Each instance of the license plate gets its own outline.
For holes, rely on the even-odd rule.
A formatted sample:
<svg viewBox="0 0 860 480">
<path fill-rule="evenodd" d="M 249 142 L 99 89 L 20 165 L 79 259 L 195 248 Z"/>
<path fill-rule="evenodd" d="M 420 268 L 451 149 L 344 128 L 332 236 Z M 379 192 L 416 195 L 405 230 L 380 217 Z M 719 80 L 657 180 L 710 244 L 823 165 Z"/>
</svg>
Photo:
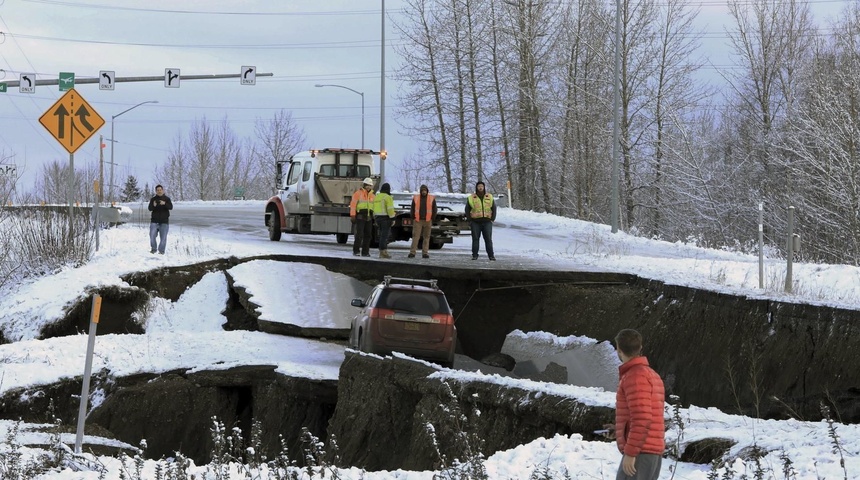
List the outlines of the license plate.
<svg viewBox="0 0 860 480">
<path fill-rule="evenodd" d="M 413 331 L 419 331 L 420 329 L 420 325 L 416 323 L 405 322 L 404 325 L 404 330 Z"/>
</svg>

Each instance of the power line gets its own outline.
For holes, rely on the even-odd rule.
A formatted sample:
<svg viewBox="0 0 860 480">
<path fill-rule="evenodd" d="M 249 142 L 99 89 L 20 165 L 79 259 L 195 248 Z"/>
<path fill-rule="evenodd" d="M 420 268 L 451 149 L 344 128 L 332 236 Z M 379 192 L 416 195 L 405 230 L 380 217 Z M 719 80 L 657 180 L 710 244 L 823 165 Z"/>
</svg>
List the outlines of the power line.
<svg viewBox="0 0 860 480">
<path fill-rule="evenodd" d="M 298 49 L 321 48 L 379 48 L 379 40 L 364 40 L 333 42 L 295 43 L 271 44 L 190 44 L 135 42 L 123 42 L 54 37 L 22 34 L 6 32 L 7 36 L 14 38 L 69 43 L 79 43 L 103 45 L 172 48 L 217 49 Z"/>
<path fill-rule="evenodd" d="M 59 6 L 78 8 L 89 8 L 107 10 L 127 11 L 151 13 L 186 14 L 201 15 L 219 15 L 242 16 L 332 16 L 355 15 L 379 15 L 379 9 L 369 10 L 324 11 L 286 12 L 260 12 L 238 11 L 216 11 L 194 10 L 164 9 L 120 6 L 116 5 L 79 3 L 70 1 L 50 0 L 22 0 L 29 3 L 38 3 Z"/>
</svg>

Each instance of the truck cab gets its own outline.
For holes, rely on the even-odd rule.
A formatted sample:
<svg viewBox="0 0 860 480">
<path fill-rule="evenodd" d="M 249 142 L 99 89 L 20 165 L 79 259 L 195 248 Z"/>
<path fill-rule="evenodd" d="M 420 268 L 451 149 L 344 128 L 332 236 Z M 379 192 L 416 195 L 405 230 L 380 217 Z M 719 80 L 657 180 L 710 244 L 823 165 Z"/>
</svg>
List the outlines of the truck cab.
<svg viewBox="0 0 860 480">
<path fill-rule="evenodd" d="M 379 179 L 373 173 L 373 156 L 379 153 L 364 149 L 327 149 L 300 152 L 292 156 L 289 161 L 276 163 L 277 194 L 268 200 L 265 212 L 265 219 L 271 241 L 279 240 L 282 232 L 306 234 L 336 234 L 338 243 L 345 243 L 352 228 L 349 216 L 349 205 L 353 193 L 360 188 L 364 178 Z"/>
</svg>

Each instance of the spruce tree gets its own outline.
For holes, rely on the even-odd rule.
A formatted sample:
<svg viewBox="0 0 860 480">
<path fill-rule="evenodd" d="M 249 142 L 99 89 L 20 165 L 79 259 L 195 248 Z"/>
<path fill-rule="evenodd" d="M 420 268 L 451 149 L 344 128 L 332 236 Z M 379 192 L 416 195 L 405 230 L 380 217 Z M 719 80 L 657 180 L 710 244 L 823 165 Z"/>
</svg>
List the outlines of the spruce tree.
<svg viewBox="0 0 860 480">
<path fill-rule="evenodd" d="M 142 192 L 138 185 L 136 177 L 129 175 L 124 185 L 123 189 L 121 193 L 121 201 L 126 202 L 136 201 L 140 199 L 142 195 Z"/>
</svg>

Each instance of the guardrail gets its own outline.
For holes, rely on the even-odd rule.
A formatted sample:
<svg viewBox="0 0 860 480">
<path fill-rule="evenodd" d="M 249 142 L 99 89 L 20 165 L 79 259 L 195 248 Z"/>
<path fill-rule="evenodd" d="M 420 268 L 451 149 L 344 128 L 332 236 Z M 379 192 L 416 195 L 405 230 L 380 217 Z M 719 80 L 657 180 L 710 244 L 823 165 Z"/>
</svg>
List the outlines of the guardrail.
<svg viewBox="0 0 860 480">
<path fill-rule="evenodd" d="M 95 208 L 98 208 L 98 218 L 100 223 L 118 224 L 125 223 L 130 220 L 131 215 L 131 211 L 118 206 L 100 206 L 96 207 L 91 205 L 74 205 L 72 208 L 73 214 L 78 213 L 93 216 L 96 214 Z M 63 205 L 51 204 L 49 205 L 6 205 L 0 206 L 0 211 L 6 211 L 14 213 L 18 213 L 30 211 L 53 211 L 65 214 L 69 212 L 69 205 Z"/>
</svg>

